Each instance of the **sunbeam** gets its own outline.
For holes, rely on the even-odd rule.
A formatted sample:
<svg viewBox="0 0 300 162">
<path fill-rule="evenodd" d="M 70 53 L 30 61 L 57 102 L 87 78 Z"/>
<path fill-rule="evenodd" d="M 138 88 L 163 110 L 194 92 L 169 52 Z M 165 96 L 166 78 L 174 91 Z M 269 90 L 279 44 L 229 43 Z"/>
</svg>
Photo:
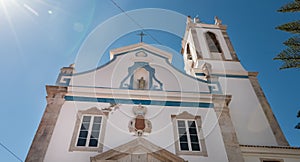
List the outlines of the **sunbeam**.
<svg viewBox="0 0 300 162">
<path fill-rule="evenodd" d="M 24 3 L 23 5 L 24 7 L 25 8 L 32 13 L 37 16 L 39 16 L 39 13 L 33 9 L 33 8 L 28 5 Z"/>
<path fill-rule="evenodd" d="M 23 57 L 23 55 L 21 53 L 21 49 L 20 42 L 17 35 L 15 28 L 12 21 L 11 15 L 9 14 L 7 6 L 12 4 L 7 4 L 8 1 L 2 0 L 0 0 L 0 5 L 1 3 L 0 7 L 1 7 L 4 14 L 4 16 L 6 19 L 8 23 L 9 27 L 10 28 L 16 42 L 18 51 L 20 52 L 17 52 L 21 54 L 21 57 Z"/>
</svg>

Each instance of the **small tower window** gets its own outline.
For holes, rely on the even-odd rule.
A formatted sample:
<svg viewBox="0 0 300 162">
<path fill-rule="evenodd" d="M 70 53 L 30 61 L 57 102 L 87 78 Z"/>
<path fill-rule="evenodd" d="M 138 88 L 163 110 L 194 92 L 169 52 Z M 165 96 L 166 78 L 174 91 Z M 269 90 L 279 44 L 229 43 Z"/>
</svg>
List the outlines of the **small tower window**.
<svg viewBox="0 0 300 162">
<path fill-rule="evenodd" d="M 211 32 L 208 32 L 205 34 L 207 42 L 210 52 L 222 53 L 221 47 L 218 40 L 217 39 L 215 34 Z"/>
<path fill-rule="evenodd" d="M 190 47 L 188 42 L 187 47 L 187 54 L 188 54 L 192 53 L 190 51 Z"/>
<path fill-rule="evenodd" d="M 186 52 L 187 50 L 186 55 L 187 53 L 187 58 L 188 60 L 192 60 L 192 54 L 191 56 L 190 46 L 188 42 L 187 47 Z"/>
</svg>

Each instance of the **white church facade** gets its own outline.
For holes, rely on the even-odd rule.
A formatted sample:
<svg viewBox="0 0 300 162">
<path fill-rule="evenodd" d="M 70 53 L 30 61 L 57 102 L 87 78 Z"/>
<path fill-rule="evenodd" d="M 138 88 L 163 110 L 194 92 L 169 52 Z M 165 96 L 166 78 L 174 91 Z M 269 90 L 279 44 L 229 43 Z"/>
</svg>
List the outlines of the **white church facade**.
<svg viewBox="0 0 300 162">
<path fill-rule="evenodd" d="M 256 78 L 258 72 L 247 72 L 241 64 L 232 46 L 226 31 L 226 26 L 222 25 L 219 19 L 215 17 L 215 24 L 203 24 L 197 18 L 193 20 L 188 16 L 185 34 L 183 38 L 181 51 L 184 62 L 185 74 L 172 66 L 172 54 L 142 42 L 110 51 L 110 62 L 96 69 L 76 74 L 74 65 L 62 68 L 55 85 L 47 85 L 47 105 L 43 116 L 26 159 L 26 162 L 52 162 L 56 161 L 89 162 L 128 162 L 132 161 L 171 162 L 291 162 L 300 162 L 300 148 L 289 146 L 285 137 Z"/>
</svg>

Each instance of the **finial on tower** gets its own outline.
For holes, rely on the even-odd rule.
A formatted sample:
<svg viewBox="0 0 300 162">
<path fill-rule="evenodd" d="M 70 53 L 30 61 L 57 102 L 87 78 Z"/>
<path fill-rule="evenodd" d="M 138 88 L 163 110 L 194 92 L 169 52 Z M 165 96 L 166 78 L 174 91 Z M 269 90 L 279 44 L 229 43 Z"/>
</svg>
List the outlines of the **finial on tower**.
<svg viewBox="0 0 300 162">
<path fill-rule="evenodd" d="M 194 23 L 200 23 L 200 20 L 197 14 L 196 17 L 194 19 Z"/>
<path fill-rule="evenodd" d="M 221 20 L 216 16 L 214 17 L 215 23 L 215 25 L 222 25 L 222 20 Z"/>
</svg>

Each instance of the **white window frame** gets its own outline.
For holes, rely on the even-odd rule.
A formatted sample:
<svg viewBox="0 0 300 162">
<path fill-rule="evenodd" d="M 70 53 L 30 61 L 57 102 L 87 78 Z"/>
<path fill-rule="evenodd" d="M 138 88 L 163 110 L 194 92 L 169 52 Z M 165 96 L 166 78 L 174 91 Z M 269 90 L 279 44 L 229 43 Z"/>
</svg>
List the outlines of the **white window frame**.
<svg viewBox="0 0 300 162">
<path fill-rule="evenodd" d="M 201 125 L 202 125 L 201 116 L 195 116 L 190 114 L 186 111 L 183 112 L 177 115 L 171 115 L 172 123 L 173 124 L 174 140 L 175 150 L 177 155 L 188 155 L 203 156 L 207 157 L 208 156 L 205 142 L 205 138 L 204 138 Z M 179 136 L 179 132 L 178 125 L 177 121 L 181 121 L 179 120 L 187 122 L 188 121 L 195 121 L 197 134 L 200 150 L 201 151 L 192 151 L 192 149 L 189 135 L 187 136 L 188 140 L 189 150 L 181 150 L 180 145 Z M 188 134 L 190 132 L 186 130 Z M 184 126 L 187 126 L 187 123 L 185 123 L 186 125 Z M 188 129 L 188 127 L 185 128 Z"/>
<path fill-rule="evenodd" d="M 103 122 L 103 115 L 97 115 L 83 114 L 81 118 L 80 126 L 78 130 L 76 142 L 76 147 L 89 147 L 93 148 L 93 146 L 89 146 L 90 142 L 91 132 L 92 134 L 92 129 L 95 117 L 101 117 L 101 121 L 100 126 L 99 134 L 97 138 L 98 141 L 97 144 L 96 148 L 97 147 L 99 146 L 101 131 L 102 132 L 101 130 Z M 89 123 L 89 127 L 87 136 L 85 146 L 78 146 L 78 141 L 80 137 L 79 137 L 81 130 L 81 126 L 83 122 L 83 118 L 86 116 L 92 117 L 91 118 L 91 119 Z"/>
<path fill-rule="evenodd" d="M 200 152 L 201 152 L 202 148 L 201 147 L 200 141 L 199 138 L 200 140 L 198 129 L 197 130 L 198 126 L 196 120 L 188 119 L 177 119 L 176 123 L 177 125 L 177 132 L 179 136 L 179 130 L 178 121 L 184 121 L 185 125 L 187 139 L 188 147 L 189 150 L 181 150 L 180 143 L 180 136 L 178 140 L 179 141 L 178 144 L 179 150 L 184 152 L 185 151 Z M 198 143 L 200 150 L 198 151 L 193 151 L 192 148 L 192 143 L 190 137 L 190 133 L 188 124 L 188 120 L 189 121 L 195 122 L 196 128 L 196 134 L 198 139 Z"/>
<path fill-rule="evenodd" d="M 103 145 L 105 132 L 106 128 L 106 124 L 108 116 L 108 112 L 104 112 L 96 107 L 93 107 L 86 110 L 82 110 L 77 112 L 75 126 L 70 144 L 69 150 L 70 152 L 75 151 L 81 151 L 98 152 L 102 152 L 103 150 Z M 92 118 L 90 122 L 87 139 L 85 146 L 77 146 L 79 136 L 82 122 L 84 116 L 91 116 Z M 95 147 L 89 146 L 91 131 L 94 119 L 94 117 L 98 117 L 96 116 L 100 116 L 102 117 L 101 121 L 100 130 L 99 134 L 97 147 Z"/>
</svg>

